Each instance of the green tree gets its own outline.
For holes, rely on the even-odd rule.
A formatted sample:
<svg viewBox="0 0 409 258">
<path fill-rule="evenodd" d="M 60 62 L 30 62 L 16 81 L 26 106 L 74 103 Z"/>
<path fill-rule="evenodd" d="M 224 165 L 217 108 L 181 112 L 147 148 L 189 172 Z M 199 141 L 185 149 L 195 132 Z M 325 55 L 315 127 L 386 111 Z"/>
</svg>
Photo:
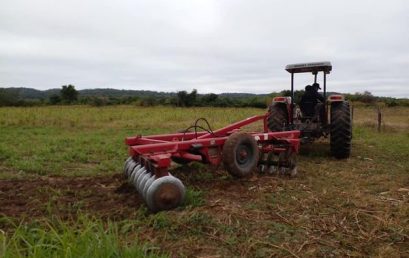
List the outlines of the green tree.
<svg viewBox="0 0 409 258">
<path fill-rule="evenodd" d="M 359 97 L 360 95 L 360 100 L 365 103 L 370 104 L 372 104 L 376 102 L 376 97 L 372 95 L 372 93 L 368 91 L 365 91 L 361 94 L 358 93 Z"/>
<path fill-rule="evenodd" d="M 188 93 L 185 91 L 178 91 L 177 94 L 177 106 L 181 106 L 182 107 L 186 106 L 187 99 L 188 97 Z"/>
<path fill-rule="evenodd" d="M 195 89 L 193 90 L 192 91 L 192 92 L 188 94 L 188 96 L 186 106 L 194 106 L 198 103 L 196 103 L 197 97 L 197 90 Z"/>
<path fill-rule="evenodd" d="M 49 102 L 51 105 L 55 105 L 61 102 L 61 97 L 59 95 L 55 94 L 51 95 L 49 98 Z"/>
<path fill-rule="evenodd" d="M 20 101 L 19 92 L 16 90 L 4 89 L 0 89 L 0 106 L 16 106 L 20 104 L 22 104 L 18 102 Z"/>
<path fill-rule="evenodd" d="M 74 85 L 64 85 L 61 90 L 60 92 L 62 101 L 66 103 L 72 103 L 78 100 L 78 91 L 76 90 Z"/>
<path fill-rule="evenodd" d="M 190 93 L 185 92 L 187 91 L 181 91 L 177 92 L 177 106 L 188 107 L 197 105 L 197 90 L 195 89 Z"/>
<path fill-rule="evenodd" d="M 214 105 L 218 98 L 218 95 L 214 94 L 215 93 L 212 93 L 204 95 L 201 99 L 201 105 L 206 106 L 210 106 Z"/>
</svg>

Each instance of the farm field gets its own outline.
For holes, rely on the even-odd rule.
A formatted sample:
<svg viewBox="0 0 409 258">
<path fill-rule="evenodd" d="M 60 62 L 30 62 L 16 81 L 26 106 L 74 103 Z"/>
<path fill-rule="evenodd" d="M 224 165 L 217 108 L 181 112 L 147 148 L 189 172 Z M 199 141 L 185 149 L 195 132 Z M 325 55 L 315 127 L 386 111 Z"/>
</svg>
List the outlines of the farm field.
<svg viewBox="0 0 409 258">
<path fill-rule="evenodd" d="M 124 183 L 122 176 L 123 163 L 128 156 L 124 140 L 125 136 L 174 132 L 187 127 L 200 117 L 206 117 L 214 129 L 259 113 L 265 110 L 246 108 L 185 108 L 118 106 L 99 107 L 77 106 L 52 106 L 54 107 L 0 108 L 0 257 L 158 257 L 232 257 L 289 257 L 346 256 L 409 257 L 409 108 L 384 108 L 382 132 L 376 132 L 376 112 L 374 108 L 356 107 L 354 111 L 354 122 L 352 156 L 347 160 L 337 160 L 329 156 L 329 143 L 324 140 L 302 147 L 298 160 L 298 177 L 292 178 L 255 174 L 252 178 L 234 179 L 220 167 L 211 167 L 196 163 L 172 167 L 172 174 L 180 178 L 187 188 L 186 204 L 175 210 L 150 215 L 134 188 Z"/>
</svg>

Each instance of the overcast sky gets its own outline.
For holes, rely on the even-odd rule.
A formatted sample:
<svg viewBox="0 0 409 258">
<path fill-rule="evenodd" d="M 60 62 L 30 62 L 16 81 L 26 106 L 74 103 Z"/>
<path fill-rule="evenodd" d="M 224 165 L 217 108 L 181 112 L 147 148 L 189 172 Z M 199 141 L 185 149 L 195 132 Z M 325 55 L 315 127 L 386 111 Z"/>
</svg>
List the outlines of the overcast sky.
<svg viewBox="0 0 409 258">
<path fill-rule="evenodd" d="M 30 87 L 38 89 L 58 88 L 65 84 L 74 84 L 77 89 L 94 88 L 138 89 L 164 91 L 191 90 L 195 88 L 201 93 L 241 92 L 258 93 L 268 93 L 289 88 L 290 76 L 284 69 L 286 64 L 330 60 L 333 65 L 333 71 L 328 78 L 328 90 L 353 93 L 367 90 L 376 95 L 386 96 L 409 97 L 409 0 L 374 1 L 370 0 L 317 1 L 205 0 L 129 0 L 125 1 L 85 0 L 0 0 L 0 87 Z M 310 75 L 296 75 L 297 88 L 301 89 L 312 79 Z"/>
</svg>

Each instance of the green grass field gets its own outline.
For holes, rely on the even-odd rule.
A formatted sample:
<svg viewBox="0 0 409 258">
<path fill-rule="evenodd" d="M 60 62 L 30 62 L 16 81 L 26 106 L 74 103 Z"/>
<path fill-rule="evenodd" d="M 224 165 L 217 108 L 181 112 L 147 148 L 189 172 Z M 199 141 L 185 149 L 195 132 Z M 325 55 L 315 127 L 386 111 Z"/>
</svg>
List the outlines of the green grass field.
<svg viewBox="0 0 409 258">
<path fill-rule="evenodd" d="M 259 109 L 140 107 L 128 106 L 102 107 L 67 106 L 29 108 L 0 108 L 0 257 L 115 257 L 174 256 L 229 257 L 233 256 L 262 257 L 372 256 L 381 257 L 408 257 L 409 251 L 409 108 L 384 108 L 382 133 L 376 132 L 376 113 L 373 108 L 355 108 L 352 157 L 346 161 L 330 158 L 328 141 L 324 140 L 303 147 L 299 156 L 298 175 L 295 179 L 256 174 L 252 177 L 238 180 L 231 177 L 220 167 L 216 168 L 196 163 L 183 167 L 172 167 L 172 173 L 181 179 L 187 187 L 187 197 L 184 206 L 172 211 L 150 214 L 133 188 L 127 185 L 121 177 L 123 163 L 127 156 L 124 138 L 131 135 L 173 132 L 187 127 L 200 117 L 206 117 L 214 129 L 265 111 Z"/>
</svg>

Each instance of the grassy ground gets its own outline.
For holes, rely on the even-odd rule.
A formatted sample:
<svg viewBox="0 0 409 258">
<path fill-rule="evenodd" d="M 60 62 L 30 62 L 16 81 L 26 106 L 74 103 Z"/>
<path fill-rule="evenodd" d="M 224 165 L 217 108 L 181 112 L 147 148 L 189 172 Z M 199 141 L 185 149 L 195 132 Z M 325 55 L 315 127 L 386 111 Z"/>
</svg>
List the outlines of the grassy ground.
<svg viewBox="0 0 409 258">
<path fill-rule="evenodd" d="M 299 159 L 299 176 L 293 179 L 263 175 L 240 180 L 231 178 L 222 168 L 214 168 L 195 163 L 185 167 L 174 167 L 172 173 L 182 179 L 188 189 L 186 204 L 173 211 L 150 215 L 133 188 L 124 184 L 120 175 L 127 151 L 123 143 L 124 138 L 131 135 L 173 132 L 188 127 L 197 117 L 206 117 L 214 129 L 264 111 L 255 109 L 190 108 L 145 108 L 126 106 L 96 108 L 94 107 L 74 107 L 0 108 L 0 257 L 30 256 L 35 257 L 56 256 L 79 257 L 128 257 L 168 255 L 173 256 L 237 256 L 260 257 L 278 256 L 299 257 L 334 256 L 368 256 L 391 257 L 409 256 L 409 109 L 399 108 L 384 109 L 384 124 L 382 133 L 376 132 L 376 112 L 369 108 L 355 108 L 355 114 L 352 158 L 341 161 L 328 156 L 328 144 L 325 140 L 303 147 Z"/>
</svg>

